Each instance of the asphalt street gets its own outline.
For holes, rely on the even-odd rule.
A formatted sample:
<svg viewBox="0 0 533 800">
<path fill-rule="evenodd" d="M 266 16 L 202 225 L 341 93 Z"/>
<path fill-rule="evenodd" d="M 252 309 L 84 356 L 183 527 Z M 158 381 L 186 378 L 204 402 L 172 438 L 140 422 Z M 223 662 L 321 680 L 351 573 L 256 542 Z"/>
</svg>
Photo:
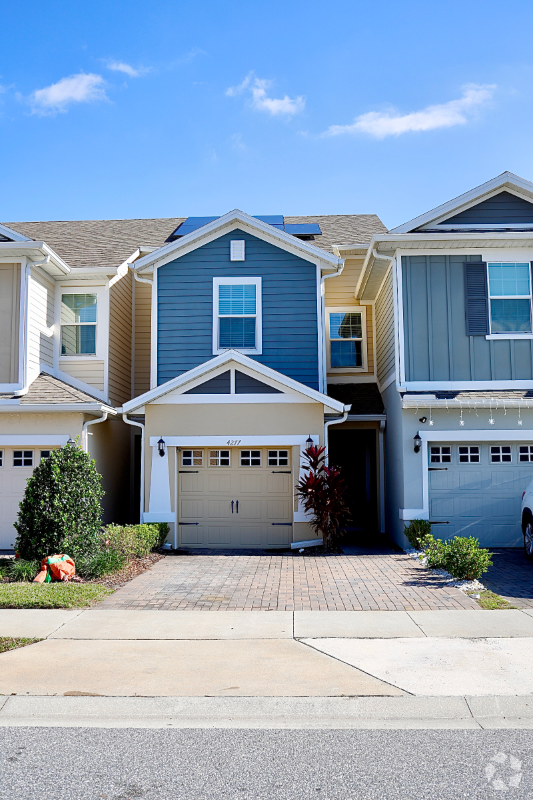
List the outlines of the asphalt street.
<svg viewBox="0 0 533 800">
<path fill-rule="evenodd" d="M 433 800 L 505 798 L 519 800 L 533 797 L 533 731 L 343 730 L 311 731 L 299 730 L 167 730 L 60 728 L 5 728 L 0 730 L 1 798 L 64 800 L 178 800 L 245 799 L 292 800 L 397 800 Z"/>
</svg>

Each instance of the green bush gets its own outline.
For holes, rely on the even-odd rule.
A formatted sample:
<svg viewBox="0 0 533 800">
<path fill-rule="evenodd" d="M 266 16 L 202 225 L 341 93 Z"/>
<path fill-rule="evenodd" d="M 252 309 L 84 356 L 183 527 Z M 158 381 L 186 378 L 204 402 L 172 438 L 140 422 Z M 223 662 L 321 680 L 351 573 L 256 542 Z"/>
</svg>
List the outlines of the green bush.
<svg viewBox="0 0 533 800">
<path fill-rule="evenodd" d="M 159 537 L 158 546 L 161 547 L 165 542 L 170 531 L 170 526 L 166 523 L 158 523 L 159 533 Z"/>
<path fill-rule="evenodd" d="M 446 569 L 445 563 L 446 561 L 446 546 L 445 542 L 439 539 L 435 539 L 431 534 L 425 537 L 423 547 L 427 560 L 428 566 L 435 569 Z"/>
<path fill-rule="evenodd" d="M 16 581 L 33 581 L 40 570 L 40 562 L 36 560 L 12 559 L 7 571 L 7 574 L 10 579 Z"/>
<path fill-rule="evenodd" d="M 408 526 L 404 526 L 404 533 L 412 547 L 418 550 L 424 549 L 424 542 L 427 537 L 431 535 L 431 524 L 429 521 L 420 519 L 413 519 Z"/>
<path fill-rule="evenodd" d="M 91 555 L 80 556 L 76 561 L 76 571 L 79 576 L 87 580 L 91 580 L 122 569 L 126 563 L 126 558 L 116 551 L 104 550 Z"/>
<path fill-rule="evenodd" d="M 444 546 L 445 552 L 445 557 L 444 561 L 445 569 L 455 578 L 459 580 L 475 580 L 480 578 L 488 569 L 492 565 L 491 554 L 488 550 L 480 548 L 479 541 L 474 537 L 460 537 L 458 536 L 446 542 Z"/>
<path fill-rule="evenodd" d="M 122 556 L 127 561 L 148 555 L 152 550 L 160 547 L 160 540 L 161 536 L 160 529 L 158 524 L 142 524 L 128 526 L 110 525 L 105 528 L 102 537 L 107 550 L 116 552 Z"/>
<path fill-rule="evenodd" d="M 66 553 L 74 558 L 99 550 L 102 511 L 101 500 L 104 493 L 101 484 L 101 477 L 97 471 L 94 460 L 78 446 L 68 445 L 63 448 L 51 451 L 50 457 L 40 462 L 27 482 L 23 499 L 20 504 L 18 518 L 14 524 L 17 534 L 14 546 L 21 558 L 28 560 L 39 560 L 52 554 Z"/>
</svg>

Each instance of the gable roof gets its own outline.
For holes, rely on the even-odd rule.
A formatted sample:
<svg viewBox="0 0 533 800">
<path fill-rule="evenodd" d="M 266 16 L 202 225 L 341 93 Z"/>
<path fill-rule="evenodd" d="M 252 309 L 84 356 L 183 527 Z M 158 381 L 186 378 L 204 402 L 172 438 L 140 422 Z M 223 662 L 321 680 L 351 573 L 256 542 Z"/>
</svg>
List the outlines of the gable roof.
<svg viewBox="0 0 533 800">
<path fill-rule="evenodd" d="M 256 373 L 263 380 L 271 380 L 326 406 L 333 411 L 343 413 L 345 409 L 344 404 L 282 374 L 235 350 L 228 350 L 223 353 L 169 381 L 123 404 L 122 409 L 123 413 L 130 413 L 155 400 L 224 365 L 234 363 L 247 368 Z M 270 395 L 266 394 L 265 399 L 266 403 Z M 190 403 L 194 403 L 193 395 Z"/>
<path fill-rule="evenodd" d="M 389 231 L 389 234 L 422 232 L 432 225 L 438 225 L 486 199 L 506 190 L 521 197 L 527 201 L 533 203 L 533 183 L 522 178 L 510 172 L 505 172 L 500 175 L 469 191 L 415 218 Z"/>
<path fill-rule="evenodd" d="M 24 237 L 45 242 L 66 261 L 71 268 L 115 268 L 126 261 L 139 248 L 158 248 L 164 245 L 170 235 L 187 217 L 170 218 L 105 220 L 17 222 L 3 224 Z M 284 218 L 287 223 L 318 222 L 323 234 L 312 242 L 313 246 L 333 254 L 333 245 L 358 241 L 368 241 L 373 234 L 386 232 L 386 228 L 375 214 L 345 215 L 289 216 Z"/>
</svg>

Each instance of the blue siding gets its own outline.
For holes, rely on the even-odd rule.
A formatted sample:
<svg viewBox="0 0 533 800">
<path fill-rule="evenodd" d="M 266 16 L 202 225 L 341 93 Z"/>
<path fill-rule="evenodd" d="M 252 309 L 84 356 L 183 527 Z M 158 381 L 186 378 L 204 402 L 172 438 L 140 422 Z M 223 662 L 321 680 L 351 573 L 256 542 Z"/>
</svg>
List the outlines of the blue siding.
<svg viewBox="0 0 533 800">
<path fill-rule="evenodd" d="M 213 311 L 213 277 L 262 277 L 262 354 L 251 356 L 257 361 L 313 388 L 318 390 L 318 337 L 316 269 L 315 265 L 242 231 L 233 231 L 163 266 L 158 269 L 158 385 L 163 383 L 213 358 L 212 345 Z M 246 239 L 246 260 L 242 262 L 230 262 L 230 239 Z"/>
<path fill-rule="evenodd" d="M 465 225 L 486 224 L 521 224 L 533 223 L 533 204 L 508 192 L 504 191 L 468 209 L 445 220 L 440 223 L 448 225 L 455 224 Z"/>
<path fill-rule="evenodd" d="M 436 255 L 402 257 L 405 351 L 406 381 L 462 381 L 533 380 L 533 349 L 531 340 L 488 340 L 483 336 L 466 336 L 464 261 L 482 261 L 481 256 Z"/>
</svg>

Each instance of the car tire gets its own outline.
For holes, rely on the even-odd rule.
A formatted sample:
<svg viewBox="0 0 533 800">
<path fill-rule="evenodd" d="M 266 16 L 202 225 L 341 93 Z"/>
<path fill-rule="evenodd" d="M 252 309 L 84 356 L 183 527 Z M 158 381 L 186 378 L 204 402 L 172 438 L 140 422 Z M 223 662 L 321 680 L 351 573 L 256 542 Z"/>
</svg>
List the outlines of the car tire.
<svg viewBox="0 0 533 800">
<path fill-rule="evenodd" d="M 524 517 L 523 526 L 524 545 L 524 549 L 525 555 L 528 560 L 533 561 L 533 517 L 529 514 Z"/>
</svg>

